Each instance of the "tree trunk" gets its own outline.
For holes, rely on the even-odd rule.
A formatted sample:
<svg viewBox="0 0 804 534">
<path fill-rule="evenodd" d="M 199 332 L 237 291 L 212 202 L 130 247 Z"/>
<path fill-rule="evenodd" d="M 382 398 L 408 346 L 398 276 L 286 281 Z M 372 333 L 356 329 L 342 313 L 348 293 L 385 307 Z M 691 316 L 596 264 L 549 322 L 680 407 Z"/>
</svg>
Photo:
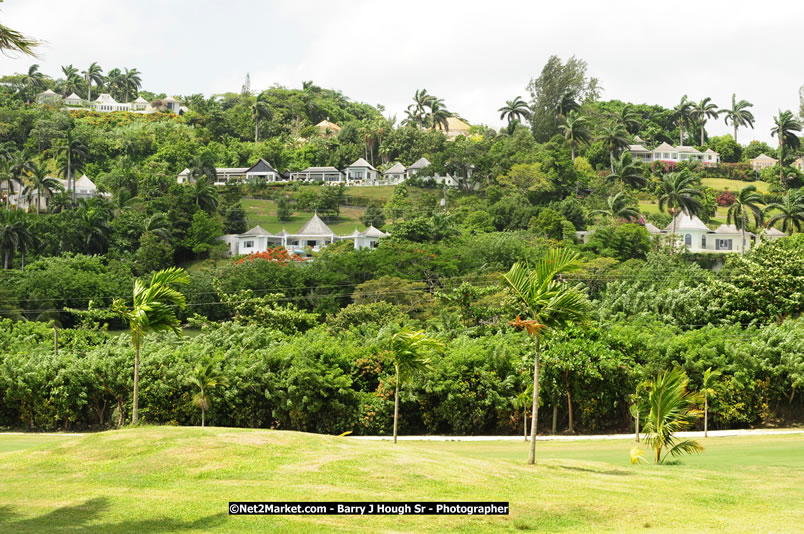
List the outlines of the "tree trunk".
<svg viewBox="0 0 804 534">
<path fill-rule="evenodd" d="M 134 376 L 133 393 L 133 402 L 132 425 L 136 425 L 138 422 L 138 393 L 139 371 L 139 364 L 140 348 L 138 345 L 135 349 Z"/>
<path fill-rule="evenodd" d="M 118 416 L 117 424 L 117 428 L 120 428 L 122 426 L 124 418 L 123 415 L 123 406 L 120 398 L 117 398 Z"/>
<path fill-rule="evenodd" d="M 258 142 L 258 123 L 259 119 L 255 117 L 255 143 Z"/>
<path fill-rule="evenodd" d="M 571 143 L 571 157 L 573 164 L 575 160 L 575 147 L 574 143 Z"/>
<path fill-rule="evenodd" d="M 397 366 L 396 373 L 395 393 L 394 410 L 394 415 L 393 434 L 394 444 L 398 443 L 397 442 L 398 414 L 399 408 L 399 369 Z"/>
<path fill-rule="evenodd" d="M 704 144 L 704 137 L 705 133 L 704 124 L 703 122 L 701 125 L 701 146 L 705 145 Z"/>
<path fill-rule="evenodd" d="M 610 160 L 611 172 L 614 173 L 614 150 L 613 148 L 610 152 Z"/>
<path fill-rule="evenodd" d="M 202 409 L 202 428 L 205 427 L 205 411 L 206 410 Z"/>
<path fill-rule="evenodd" d="M 747 216 L 746 218 L 745 213 L 743 213 L 743 218 L 741 230 L 742 241 L 741 244 L 741 255 L 743 255 L 744 257 L 745 251 L 745 227 Z"/>
<path fill-rule="evenodd" d="M 41 189 L 37 189 L 36 212 L 37 216 L 40 214 L 41 194 Z"/>
<path fill-rule="evenodd" d="M 784 185 L 783 171 L 784 165 L 783 161 L 784 155 L 784 144 L 782 132 L 779 132 L 779 154 L 780 176 L 780 185 Z"/>
<path fill-rule="evenodd" d="M 524 431 L 523 435 L 524 437 L 524 441 L 528 442 L 528 434 L 527 429 L 528 431 L 527 418 L 527 408 L 523 409 L 523 423 Z"/>
<path fill-rule="evenodd" d="M 573 416 L 572 400 L 570 386 L 568 378 L 568 372 L 566 372 L 564 377 L 566 390 L 568 411 L 568 429 L 570 433 L 574 433 Z"/>
<path fill-rule="evenodd" d="M 558 405 L 555 401 L 553 404 L 552 427 L 551 433 L 556 435 L 557 431 L 557 425 L 558 409 Z"/>
<path fill-rule="evenodd" d="M 7 249 L 4 254 L 4 270 L 6 270 L 8 269 L 9 259 L 9 252 Z"/>
<path fill-rule="evenodd" d="M 536 334 L 536 346 L 534 364 L 534 386 L 533 395 L 532 416 L 530 436 L 531 440 L 529 452 L 528 464 L 532 466 L 535 462 L 535 442 L 538 418 L 539 381 L 540 365 L 540 338 L 538 334 Z"/>
<path fill-rule="evenodd" d="M 683 124 L 681 123 L 679 124 L 680 132 L 680 145 L 683 146 Z"/>
<path fill-rule="evenodd" d="M 672 216 L 673 216 L 672 234 L 671 239 L 671 250 L 673 250 L 673 252 L 675 248 L 676 230 L 676 215 L 678 215 L 674 212 Z"/>
<path fill-rule="evenodd" d="M 639 443 L 640 442 L 639 433 L 640 420 L 639 409 L 638 404 L 636 409 L 635 426 L 635 442 Z"/>
<path fill-rule="evenodd" d="M 735 144 L 737 141 L 737 125 L 735 121 L 734 126 L 734 136 Z"/>
<path fill-rule="evenodd" d="M 705 405 L 704 426 L 704 438 L 708 437 L 708 397 L 709 396 L 705 395 Z"/>
</svg>

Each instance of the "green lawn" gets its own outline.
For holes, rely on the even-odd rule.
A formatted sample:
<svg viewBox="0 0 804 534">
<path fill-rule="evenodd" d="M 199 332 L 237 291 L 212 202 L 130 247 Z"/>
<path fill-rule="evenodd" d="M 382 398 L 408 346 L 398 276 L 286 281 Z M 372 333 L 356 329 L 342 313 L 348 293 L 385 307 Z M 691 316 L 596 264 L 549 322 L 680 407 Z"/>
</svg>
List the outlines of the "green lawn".
<svg viewBox="0 0 804 534">
<path fill-rule="evenodd" d="M 261 199 L 242 199 L 242 204 L 246 213 L 247 224 L 250 228 L 257 225 L 272 233 L 278 233 L 284 228 L 290 233 L 296 232 L 313 216 L 313 212 L 294 212 L 289 221 L 280 222 L 276 215 L 276 207 L 273 201 Z M 341 235 L 352 233 L 355 228 L 362 231 L 366 228 L 359 220 L 365 209 L 360 208 L 353 208 L 341 207 L 340 215 L 337 219 L 326 221 L 328 226 L 337 234 Z"/>
<path fill-rule="evenodd" d="M 754 185 L 758 191 L 763 193 L 768 191 L 769 184 L 763 181 L 747 182 L 738 180 L 734 180 L 715 178 L 703 178 L 701 181 L 704 186 L 709 187 L 717 191 L 729 190 L 736 193 L 749 185 Z"/>
<path fill-rule="evenodd" d="M 554 532 L 792 532 L 804 522 L 804 441 L 801 435 L 717 438 L 705 440 L 706 451 L 700 456 L 683 458 L 680 464 L 663 466 L 629 464 L 632 441 L 537 442 L 537 466 L 526 466 L 527 445 L 523 442 L 399 442 L 367 442 L 346 438 L 264 430 L 208 428 L 143 427 L 76 437 L 0 436 L 5 452 L 0 453 L 0 531 L 5 532 L 288 532 L 514 532 L 518 530 Z M 451 516 L 445 517 L 274 516 L 234 517 L 227 514 L 228 500 L 320 500 L 388 501 L 409 500 L 502 500 L 511 502 L 510 517 Z"/>
</svg>

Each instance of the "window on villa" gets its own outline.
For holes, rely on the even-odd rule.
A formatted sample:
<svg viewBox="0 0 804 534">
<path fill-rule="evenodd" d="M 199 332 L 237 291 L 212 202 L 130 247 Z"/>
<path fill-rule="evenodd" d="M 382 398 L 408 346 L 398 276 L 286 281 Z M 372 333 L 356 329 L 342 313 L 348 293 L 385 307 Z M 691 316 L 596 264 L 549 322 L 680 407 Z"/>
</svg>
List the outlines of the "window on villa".
<svg viewBox="0 0 804 534">
<path fill-rule="evenodd" d="M 254 241 L 252 240 L 248 241 L 245 241 L 244 243 L 244 247 L 247 248 L 253 248 L 254 246 Z"/>
<path fill-rule="evenodd" d="M 678 159 L 678 154 L 676 153 L 672 153 L 672 159 Z"/>
<path fill-rule="evenodd" d="M 706 237 L 707 236 L 703 235 L 701 237 L 701 247 L 702 249 L 706 249 Z"/>
<path fill-rule="evenodd" d="M 686 246 L 691 247 L 692 245 L 692 238 L 691 234 L 686 234 L 684 239 L 685 245 Z"/>
</svg>

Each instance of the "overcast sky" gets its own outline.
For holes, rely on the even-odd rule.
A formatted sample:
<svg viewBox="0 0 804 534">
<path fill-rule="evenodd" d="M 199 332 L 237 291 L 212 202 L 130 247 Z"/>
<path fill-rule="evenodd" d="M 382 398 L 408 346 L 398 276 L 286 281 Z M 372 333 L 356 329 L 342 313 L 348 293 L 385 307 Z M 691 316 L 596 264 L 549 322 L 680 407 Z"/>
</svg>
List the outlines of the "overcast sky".
<svg viewBox="0 0 804 534">
<path fill-rule="evenodd" d="M 673 107 L 685 93 L 694 101 L 710 95 L 721 108 L 729 106 L 732 93 L 753 103 L 757 129 L 740 130 L 738 141 L 761 140 L 777 145 L 768 132 L 779 108 L 799 111 L 798 91 L 804 82 L 804 3 L 799 0 L 753 2 L 733 1 L 519 1 L 371 0 L 281 1 L 137 0 L 133 2 L 89 0 L 7 0 L 0 5 L 1 23 L 47 42 L 37 59 L 0 57 L 0 74 L 22 72 L 35 61 L 46 74 L 59 77 L 61 65 L 72 64 L 83 71 L 94 60 L 106 71 L 114 67 L 139 69 L 145 89 L 177 95 L 239 91 L 248 71 L 255 91 L 277 84 L 299 88 L 302 80 L 313 80 L 317 85 L 339 89 L 351 99 L 384 106 L 401 120 L 416 88 L 425 88 L 471 122 L 500 127 L 498 108 L 518 94 L 528 98 L 526 84 L 540 72 L 550 54 L 566 59 L 573 55 L 588 61 L 588 74 L 601 79 L 603 98 Z M 708 126 L 710 133 L 720 134 L 732 131 L 720 119 Z"/>
</svg>

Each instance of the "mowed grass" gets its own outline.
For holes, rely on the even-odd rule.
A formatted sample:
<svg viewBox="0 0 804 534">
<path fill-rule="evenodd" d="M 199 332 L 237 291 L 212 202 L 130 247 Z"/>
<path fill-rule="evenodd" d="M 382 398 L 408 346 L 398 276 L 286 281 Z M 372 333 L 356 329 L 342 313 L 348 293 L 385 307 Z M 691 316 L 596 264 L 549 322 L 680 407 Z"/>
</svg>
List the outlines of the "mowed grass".
<svg viewBox="0 0 804 534">
<path fill-rule="evenodd" d="M 762 181 L 747 182 L 745 181 L 716 178 L 703 178 L 701 181 L 702 185 L 709 187 L 717 191 L 723 191 L 728 189 L 730 191 L 736 193 L 749 185 L 754 185 L 759 192 L 767 192 L 769 187 L 769 183 Z"/>
<path fill-rule="evenodd" d="M 804 438 L 800 435 L 750 437 L 708 438 L 703 455 L 683 458 L 678 466 L 630 465 L 629 454 L 633 441 L 538 442 L 536 466 L 526 465 L 527 443 L 517 442 L 380 442 L 280 431 L 214 428 L 145 427 L 81 436 L 43 439 L 38 446 L 28 441 L 25 449 L 0 453 L 0 531 L 5 532 L 467 532 L 793 532 L 804 522 Z M 510 501 L 512 514 L 506 517 L 454 516 L 372 516 L 228 516 L 227 505 L 230 500 L 277 501 L 316 501 L 491 500 Z M 0 442 L 10 443 L 21 436 L 0 436 Z"/>
<path fill-rule="evenodd" d="M 247 224 L 249 228 L 259 225 L 266 230 L 272 233 L 278 233 L 284 228 L 290 233 L 295 233 L 313 216 L 315 212 L 294 212 L 288 221 L 280 222 L 276 214 L 276 207 L 274 201 L 263 199 L 245 199 L 241 201 L 246 214 Z M 360 232 L 366 228 L 359 219 L 365 210 L 361 208 L 344 207 L 340 208 L 340 216 L 333 220 L 324 221 L 336 234 L 343 235 L 352 233 L 356 227 Z"/>
</svg>

